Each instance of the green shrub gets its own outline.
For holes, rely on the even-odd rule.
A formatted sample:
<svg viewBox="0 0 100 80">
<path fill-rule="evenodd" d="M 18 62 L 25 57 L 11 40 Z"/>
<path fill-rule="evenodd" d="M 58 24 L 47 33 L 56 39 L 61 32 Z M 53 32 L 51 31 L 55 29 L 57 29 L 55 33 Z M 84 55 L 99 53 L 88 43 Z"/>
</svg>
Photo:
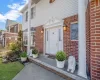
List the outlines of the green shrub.
<svg viewBox="0 0 100 80">
<path fill-rule="evenodd" d="M 62 51 L 58 51 L 56 55 L 56 59 L 59 61 L 64 61 L 66 59 L 66 55 L 65 52 Z"/>
<path fill-rule="evenodd" d="M 24 52 L 20 54 L 20 57 L 27 57 L 27 53 L 25 52 Z"/>
<path fill-rule="evenodd" d="M 19 49 L 18 44 L 16 43 L 11 43 L 10 42 L 9 47 L 12 51 L 18 51 Z"/>
<path fill-rule="evenodd" d="M 38 54 L 38 51 L 35 47 L 32 51 L 32 54 Z"/>
</svg>

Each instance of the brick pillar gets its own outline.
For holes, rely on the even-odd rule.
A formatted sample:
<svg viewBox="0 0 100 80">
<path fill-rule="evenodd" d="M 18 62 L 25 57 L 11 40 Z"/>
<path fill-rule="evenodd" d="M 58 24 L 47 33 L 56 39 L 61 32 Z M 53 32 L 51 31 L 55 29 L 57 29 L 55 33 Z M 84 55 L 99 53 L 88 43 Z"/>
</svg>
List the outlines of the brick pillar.
<svg viewBox="0 0 100 80">
<path fill-rule="evenodd" d="M 98 0 L 92 0 L 90 3 L 90 36 L 91 46 L 90 44 L 91 48 L 91 51 L 90 49 L 91 54 L 90 58 L 91 56 L 91 80 L 100 80 L 100 3 L 98 3 Z"/>
</svg>

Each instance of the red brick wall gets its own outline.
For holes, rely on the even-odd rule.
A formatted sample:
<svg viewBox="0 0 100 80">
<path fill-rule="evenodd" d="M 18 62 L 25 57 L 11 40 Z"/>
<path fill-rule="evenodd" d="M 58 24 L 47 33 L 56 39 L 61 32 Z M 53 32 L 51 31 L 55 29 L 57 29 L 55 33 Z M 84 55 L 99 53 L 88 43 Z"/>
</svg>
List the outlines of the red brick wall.
<svg viewBox="0 0 100 80">
<path fill-rule="evenodd" d="M 90 30 L 91 28 L 90 33 L 91 47 L 91 52 L 90 50 L 91 54 L 91 79 L 94 80 L 100 80 L 100 4 L 97 3 L 99 2 L 95 2 L 99 0 L 92 0 L 90 3 Z"/>
<path fill-rule="evenodd" d="M 38 52 L 43 53 L 43 45 L 44 37 L 44 33 L 41 33 L 41 30 L 44 28 L 42 26 L 38 26 L 37 28 L 36 26 L 35 39 L 35 47 L 40 51 Z"/>
<path fill-rule="evenodd" d="M 64 44 L 64 50 L 67 54 L 68 52 L 68 55 L 72 55 L 75 56 L 76 60 L 78 60 L 78 41 L 71 41 L 70 36 L 70 26 L 72 22 L 78 22 L 78 15 L 75 15 L 64 19 L 64 24 L 66 24 L 68 28 L 67 27 L 67 31 L 64 31 L 64 40 L 63 38 L 64 42 L 63 40 Z M 87 54 L 86 58 L 87 56 L 87 63 L 89 72 L 90 70 L 90 23 L 89 10 L 89 6 L 87 7 L 86 16 L 86 56 Z"/>
<path fill-rule="evenodd" d="M 64 46 L 62 47 L 64 47 L 64 51 L 67 53 L 69 54 L 67 55 L 72 55 L 76 57 L 77 60 L 78 58 L 78 41 L 71 41 L 70 36 L 70 26 L 72 22 L 77 22 L 78 21 L 78 17 L 79 16 L 75 15 L 64 19 L 64 24 L 68 25 L 67 26 L 67 31 L 64 31 L 63 35 L 64 34 L 63 40 L 65 41 L 63 41 L 64 43 L 63 42 Z"/>
</svg>

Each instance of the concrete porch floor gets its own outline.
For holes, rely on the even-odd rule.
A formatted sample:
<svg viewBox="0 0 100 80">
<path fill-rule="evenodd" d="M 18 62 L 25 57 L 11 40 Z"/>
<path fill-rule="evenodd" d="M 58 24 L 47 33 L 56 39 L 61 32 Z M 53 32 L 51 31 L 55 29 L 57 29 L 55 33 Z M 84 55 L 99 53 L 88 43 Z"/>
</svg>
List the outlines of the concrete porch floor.
<svg viewBox="0 0 100 80">
<path fill-rule="evenodd" d="M 57 75 L 62 74 L 59 76 L 66 78 L 67 79 L 68 78 L 72 80 L 89 80 L 89 77 L 88 79 L 81 77 L 77 75 L 78 69 L 76 65 L 76 69 L 74 73 L 67 72 L 67 60 L 63 69 L 60 69 L 56 67 L 56 60 L 54 59 L 48 58 L 48 56 L 44 55 L 46 56 L 42 55 L 39 55 L 39 57 L 35 59 L 32 58 L 34 57 L 29 57 L 29 60 L 34 63 L 40 66 L 41 66 L 46 69 L 49 70 L 54 73 L 57 73 Z"/>
<path fill-rule="evenodd" d="M 45 69 L 33 63 L 29 63 L 31 64 L 26 65 L 24 69 L 16 76 L 14 76 L 16 77 L 11 80 L 67 80 L 63 78 Z"/>
</svg>

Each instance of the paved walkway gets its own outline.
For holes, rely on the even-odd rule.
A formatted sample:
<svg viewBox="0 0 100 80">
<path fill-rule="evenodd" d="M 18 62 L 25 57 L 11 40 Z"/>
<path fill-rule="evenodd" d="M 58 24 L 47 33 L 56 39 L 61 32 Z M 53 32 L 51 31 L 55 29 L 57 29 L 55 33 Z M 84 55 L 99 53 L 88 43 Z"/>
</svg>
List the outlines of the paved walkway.
<svg viewBox="0 0 100 80">
<path fill-rule="evenodd" d="M 35 64 L 31 63 L 27 65 L 26 65 L 24 69 L 12 80 L 66 80 L 61 77 L 43 68 Z"/>
</svg>

